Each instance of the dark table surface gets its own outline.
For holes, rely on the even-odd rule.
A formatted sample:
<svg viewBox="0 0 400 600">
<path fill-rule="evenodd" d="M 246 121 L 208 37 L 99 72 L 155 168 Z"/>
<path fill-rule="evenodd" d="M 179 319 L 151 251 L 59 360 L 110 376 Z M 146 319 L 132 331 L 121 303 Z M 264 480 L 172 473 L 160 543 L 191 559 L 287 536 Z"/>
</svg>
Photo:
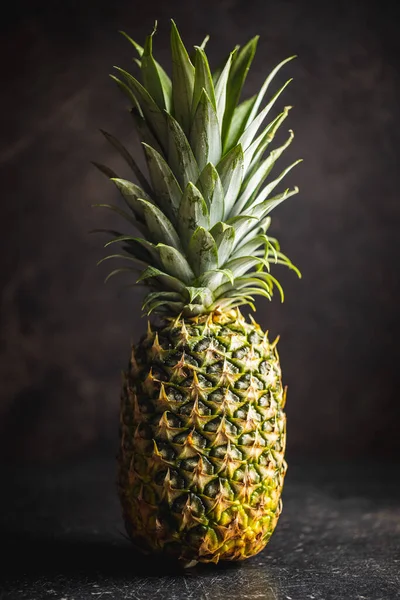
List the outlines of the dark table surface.
<svg viewBox="0 0 400 600">
<path fill-rule="evenodd" d="M 365 463 L 313 464 L 309 460 L 290 465 L 284 491 L 284 509 L 276 531 L 266 549 L 257 556 L 241 563 L 197 567 L 182 571 L 174 569 L 158 559 L 151 561 L 136 554 L 125 537 L 115 490 L 115 464 L 108 459 L 90 457 L 78 463 L 43 468 L 5 469 L 2 478 L 0 509 L 2 551 L 0 561 L 0 599 L 97 600 L 193 599 L 200 600 L 240 599 L 291 600 L 385 600 L 400 599 L 400 470 L 398 465 Z"/>
</svg>

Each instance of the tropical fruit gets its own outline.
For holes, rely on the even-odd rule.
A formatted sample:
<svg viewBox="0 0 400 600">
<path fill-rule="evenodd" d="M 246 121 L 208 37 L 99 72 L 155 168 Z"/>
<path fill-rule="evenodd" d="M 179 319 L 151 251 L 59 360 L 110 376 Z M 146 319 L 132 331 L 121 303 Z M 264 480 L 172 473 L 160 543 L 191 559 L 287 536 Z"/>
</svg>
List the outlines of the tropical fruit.
<svg viewBox="0 0 400 600">
<path fill-rule="evenodd" d="M 133 347 L 122 390 L 118 486 L 127 531 L 139 550 L 172 556 L 188 564 L 246 559 L 263 549 L 273 532 L 281 510 L 281 494 L 285 472 L 285 397 L 277 348 L 251 316 L 246 320 L 238 310 L 243 304 L 253 307 L 256 294 L 271 299 L 275 287 L 284 298 L 281 286 L 269 270 L 278 263 L 300 272 L 281 251 L 277 240 L 269 235 L 270 213 L 279 204 L 299 190 L 295 188 L 273 195 L 275 189 L 297 161 L 272 178 L 268 175 L 293 138 L 293 132 L 282 145 L 270 151 L 271 144 L 290 107 L 266 120 L 290 79 L 262 106 L 275 74 L 293 57 L 285 60 L 269 74 L 257 95 L 240 102 L 242 87 L 256 50 L 257 38 L 233 50 L 222 67 L 212 74 L 204 48 L 208 38 L 189 56 L 173 21 L 171 35 L 172 79 L 152 56 L 154 30 L 147 38 L 143 48 L 124 33 L 135 49 L 142 82 L 120 68 L 114 79 L 130 101 L 132 118 L 144 150 L 149 178 L 144 175 L 127 149 L 109 133 L 103 133 L 132 169 L 136 182 L 121 178 L 106 166 L 95 164 L 119 189 L 127 207 L 102 205 L 122 215 L 133 229 L 127 233 L 112 230 L 106 246 L 119 245 L 122 252 L 101 259 L 125 258 L 128 262 L 109 274 L 137 273 L 137 281 L 149 287 L 142 310 L 152 317 L 146 335 Z"/>
</svg>

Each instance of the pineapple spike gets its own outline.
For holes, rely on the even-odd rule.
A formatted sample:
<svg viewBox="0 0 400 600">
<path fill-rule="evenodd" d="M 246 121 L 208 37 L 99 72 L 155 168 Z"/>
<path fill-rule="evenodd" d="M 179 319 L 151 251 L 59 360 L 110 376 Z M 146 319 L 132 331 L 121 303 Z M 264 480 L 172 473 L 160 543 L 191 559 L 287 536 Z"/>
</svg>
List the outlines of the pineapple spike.
<svg viewBox="0 0 400 600">
<path fill-rule="evenodd" d="M 153 344 L 152 345 L 152 349 L 153 355 L 158 356 L 159 356 L 162 351 L 163 350 L 161 345 L 159 343 L 158 332 L 156 332 L 154 338 Z"/>
<path fill-rule="evenodd" d="M 148 339 L 152 339 L 153 337 L 153 331 L 152 329 L 150 320 L 148 318 L 147 325 L 147 337 Z"/>
<path fill-rule="evenodd" d="M 184 321 L 182 321 L 180 332 L 181 343 L 186 344 L 187 342 L 190 338 L 189 333 Z"/>
<path fill-rule="evenodd" d="M 182 316 L 182 313 L 179 313 L 176 317 L 173 323 L 173 327 L 176 328 L 178 328 L 180 325 L 181 320 Z"/>
<path fill-rule="evenodd" d="M 135 375 L 139 372 L 138 364 L 136 360 L 135 351 L 133 344 L 131 347 L 131 356 L 130 360 L 131 370 L 132 374 Z"/>
<path fill-rule="evenodd" d="M 280 339 L 280 335 L 277 335 L 277 336 L 274 341 L 270 344 L 271 349 L 275 349 Z"/>
<path fill-rule="evenodd" d="M 285 408 L 287 396 L 288 386 L 284 386 L 282 395 L 282 399 L 281 406 L 283 410 Z"/>
</svg>

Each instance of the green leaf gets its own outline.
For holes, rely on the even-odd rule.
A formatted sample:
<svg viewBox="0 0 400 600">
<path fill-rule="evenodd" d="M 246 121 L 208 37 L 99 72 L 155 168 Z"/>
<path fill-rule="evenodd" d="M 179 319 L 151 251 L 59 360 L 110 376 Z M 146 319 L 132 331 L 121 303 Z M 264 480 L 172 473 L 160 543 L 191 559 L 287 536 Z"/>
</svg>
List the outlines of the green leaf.
<svg viewBox="0 0 400 600">
<path fill-rule="evenodd" d="M 258 272 L 252 273 L 251 272 L 242 277 L 240 277 L 236 280 L 237 288 L 239 290 L 243 289 L 247 289 L 250 287 L 259 287 L 263 289 L 268 292 L 272 291 L 271 290 L 271 285 L 261 279 L 257 278 L 256 276 Z"/>
<path fill-rule="evenodd" d="M 200 45 L 200 47 L 203 51 L 204 50 L 210 38 L 211 37 L 207 34 Z"/>
<path fill-rule="evenodd" d="M 243 207 L 252 205 L 252 199 L 266 179 L 271 171 L 275 163 L 292 141 L 294 136 L 293 131 L 290 131 L 290 135 L 287 141 L 283 145 L 278 148 L 273 150 L 269 155 L 258 167 L 250 178 L 246 181 L 242 187 L 242 193 L 238 199 L 233 211 L 233 214 L 238 214 L 242 211 Z"/>
<path fill-rule="evenodd" d="M 271 294 L 262 288 L 260 287 L 250 287 L 248 288 L 244 288 L 245 290 L 245 296 L 243 296 L 244 291 L 234 291 L 228 292 L 224 295 L 227 297 L 241 297 L 253 299 L 249 294 L 256 295 L 260 295 L 265 297 L 270 300 L 271 300 Z"/>
<path fill-rule="evenodd" d="M 182 188 L 186 186 L 189 181 L 195 183 L 199 176 L 199 168 L 190 145 L 180 125 L 169 113 L 167 116 L 169 140 L 168 147 L 168 162 L 178 181 Z"/>
<path fill-rule="evenodd" d="M 252 207 L 250 211 L 252 214 L 260 219 L 264 219 L 273 209 L 288 198 L 298 193 L 299 189 L 297 186 L 291 190 L 288 189 L 284 192 L 273 197 L 265 200 L 254 207 Z"/>
<path fill-rule="evenodd" d="M 177 315 L 182 313 L 182 312 L 185 307 L 183 302 L 179 302 L 160 300 L 162 301 L 155 301 L 151 303 L 147 306 L 146 310 L 147 316 L 154 312 L 161 314 L 166 314 L 169 316 L 175 314 Z"/>
<path fill-rule="evenodd" d="M 172 275 L 187 284 L 192 282 L 194 278 L 194 274 L 189 264 L 186 259 L 176 248 L 162 244 L 158 244 L 157 247 L 162 265 L 168 274 Z"/>
<path fill-rule="evenodd" d="M 277 279 L 270 274 L 268 273 L 256 272 L 254 276 L 264 280 L 265 281 L 271 283 L 271 288 L 272 290 L 272 285 L 274 285 L 278 288 L 281 298 L 282 303 L 284 300 L 284 294 L 283 289 L 281 285 Z"/>
<path fill-rule="evenodd" d="M 238 250 L 248 242 L 253 239 L 254 236 L 260 233 L 265 233 L 268 229 L 271 223 L 271 217 L 267 216 L 261 218 L 257 217 L 257 221 L 254 221 L 254 228 L 250 229 L 249 233 L 240 240 L 240 243 L 235 250 L 240 251 Z M 269 238 L 271 241 L 276 239 L 274 238 Z"/>
<path fill-rule="evenodd" d="M 214 291 L 214 298 L 231 297 L 234 295 L 243 296 L 243 290 L 246 290 L 245 294 L 251 293 L 256 294 L 260 293 L 270 299 L 271 299 L 271 290 L 268 284 L 260 279 L 244 276 L 246 277 L 240 277 L 235 280 L 235 284 L 233 287 L 231 284 L 227 283 L 220 286 Z"/>
<path fill-rule="evenodd" d="M 263 232 L 264 233 L 268 230 L 271 224 L 271 217 L 267 216 L 262 219 L 259 224 L 260 226 L 260 228 Z M 275 240 L 275 238 L 273 238 L 269 237 L 270 241 Z M 279 248 L 279 243 L 278 245 L 278 250 Z"/>
<path fill-rule="evenodd" d="M 256 308 L 251 297 L 247 298 L 245 297 L 241 297 L 237 300 L 230 298 L 224 298 L 216 300 L 213 306 L 213 310 L 226 310 L 230 309 L 231 310 L 238 307 L 245 305 L 249 305 L 253 311 L 256 311 Z"/>
<path fill-rule="evenodd" d="M 113 236 L 118 236 L 122 235 L 121 233 L 115 230 L 112 230 L 104 228 L 96 228 L 89 231 L 89 234 L 98 233 L 106 233 Z"/>
<path fill-rule="evenodd" d="M 210 38 L 209 34 L 208 36 L 207 34 L 199 46 L 202 50 L 205 50 L 207 44 Z M 190 55 L 190 59 L 193 64 L 195 63 L 196 51 L 197 46 L 194 46 L 194 51 L 192 51 Z"/>
<path fill-rule="evenodd" d="M 185 247 L 189 244 L 191 238 L 198 226 L 209 228 L 209 216 L 206 202 L 197 187 L 192 184 L 194 183 L 189 182 L 183 194 L 179 209 L 178 220 L 178 225 L 181 238 Z"/>
<path fill-rule="evenodd" d="M 126 235 L 119 235 L 108 241 L 104 246 L 105 248 L 113 244 L 126 242 L 125 251 L 135 255 L 140 256 L 142 260 L 148 264 L 153 261 L 155 264 L 159 264 L 159 255 L 154 244 L 145 239 Z"/>
<path fill-rule="evenodd" d="M 142 57 L 144 50 L 145 49 L 136 42 L 125 32 L 121 30 L 118 32 L 123 35 L 133 46 L 137 52 L 140 58 L 141 57 Z"/>
<path fill-rule="evenodd" d="M 245 214 L 246 215 L 241 215 L 228 219 L 227 223 L 234 228 L 235 232 L 235 247 L 239 244 L 241 240 L 248 232 L 254 228 L 258 221 L 258 218 L 251 215 Z"/>
<path fill-rule="evenodd" d="M 230 256 L 233 249 L 235 238 L 235 231 L 234 227 L 222 222 L 218 222 L 213 227 L 210 232 L 214 239 L 216 243 L 218 251 L 218 260 L 219 266 L 223 266 Z"/>
<path fill-rule="evenodd" d="M 165 214 L 175 223 L 178 212 L 182 195 L 182 191 L 171 169 L 162 156 L 150 146 L 144 143 L 143 144 L 145 151 L 150 176 L 153 188 L 159 205 Z"/>
<path fill-rule="evenodd" d="M 248 99 L 247 99 L 235 108 L 231 121 L 230 126 L 223 143 L 223 154 L 225 154 L 235 146 L 237 145 L 238 141 L 244 130 L 248 119 L 248 116 L 256 99 L 256 95 Z"/>
<path fill-rule="evenodd" d="M 172 300 L 179 301 L 181 298 L 181 294 L 177 292 L 169 292 L 157 291 L 155 292 L 151 292 L 148 294 L 146 296 L 142 306 L 142 310 L 145 311 L 147 306 L 152 303 L 156 300 L 161 300 L 163 301 L 168 300 Z"/>
<path fill-rule="evenodd" d="M 164 288 L 170 289 L 180 293 L 184 293 L 186 288 L 184 284 L 178 279 L 156 268 L 149 266 L 142 273 L 137 281 L 138 283 L 150 279 L 154 279 L 160 283 Z"/>
<path fill-rule="evenodd" d="M 228 279 L 233 286 L 234 281 L 234 277 L 232 272 L 228 269 L 215 269 L 213 270 L 204 272 L 199 278 L 199 284 L 206 287 L 212 291 L 218 288 L 222 283 L 224 279 Z"/>
<path fill-rule="evenodd" d="M 177 29 L 175 22 L 172 19 L 171 38 L 172 68 L 172 83 L 173 105 L 174 116 L 181 126 L 185 134 L 189 134 L 190 126 L 191 108 L 193 95 L 195 74 L 195 69 L 191 61 Z"/>
<path fill-rule="evenodd" d="M 194 304 L 202 304 L 208 306 L 213 302 L 212 294 L 210 289 L 206 287 L 195 287 L 187 286 L 186 289 L 189 295 L 189 302 L 192 304 L 196 298 L 200 298 L 200 302 Z"/>
<path fill-rule="evenodd" d="M 300 279 L 302 276 L 300 270 L 296 267 L 288 257 L 281 252 L 277 251 L 276 250 L 273 254 L 271 251 L 271 255 L 274 259 L 274 264 L 279 264 L 285 266 L 294 271 L 298 276 Z"/>
<path fill-rule="evenodd" d="M 141 171 L 136 162 L 125 147 L 121 144 L 117 138 L 103 130 L 100 130 L 108 142 L 116 149 L 132 170 L 136 176 L 141 186 L 147 193 L 151 193 L 151 189 L 147 180 Z"/>
<path fill-rule="evenodd" d="M 231 260 L 226 264 L 226 268 L 230 269 L 234 275 L 235 279 L 241 276 L 254 266 L 258 264 L 265 264 L 265 262 L 262 258 L 258 257 L 250 256 L 241 256 L 240 258 L 236 258 Z"/>
<path fill-rule="evenodd" d="M 133 119 L 138 136 L 141 142 L 145 142 L 145 143 L 161 154 L 164 153 L 157 139 L 150 129 L 146 120 L 136 108 L 132 108 L 130 112 Z"/>
<path fill-rule="evenodd" d="M 129 87 L 131 88 L 134 94 L 137 99 L 144 117 L 148 122 L 153 133 L 156 137 L 162 147 L 166 149 L 167 141 L 167 126 L 165 116 L 147 90 L 140 82 L 127 72 L 118 67 L 114 67 L 119 71 Z"/>
<path fill-rule="evenodd" d="M 261 247 L 265 247 L 269 243 L 268 236 L 262 234 L 258 235 L 252 236 L 252 238 L 244 244 L 239 244 L 232 255 L 232 258 L 237 258 L 243 256 L 251 256 Z"/>
<path fill-rule="evenodd" d="M 139 110 L 141 110 L 137 99 L 130 87 L 114 75 L 110 74 L 110 78 L 116 83 L 118 87 L 122 92 L 128 99 L 132 105 L 134 107 Z"/>
<path fill-rule="evenodd" d="M 267 77 L 257 96 L 256 100 L 249 116 L 248 121 L 248 125 L 254 120 L 256 116 L 263 99 L 267 91 L 270 84 L 280 69 L 287 63 L 297 57 L 294 55 L 284 60 L 275 67 Z"/>
<path fill-rule="evenodd" d="M 289 111 L 292 107 L 286 106 L 282 112 L 274 120 L 268 124 L 264 130 L 251 144 L 244 153 L 244 165 L 245 173 L 251 175 L 258 166 L 258 163 L 268 146 L 273 140 L 277 131 L 282 123 L 287 118 Z"/>
<path fill-rule="evenodd" d="M 217 82 L 215 86 L 215 99 L 216 109 L 218 121 L 221 127 L 222 127 L 225 112 L 226 102 L 227 87 L 228 79 L 232 63 L 233 58 L 235 54 L 236 50 L 234 50 L 229 56 L 227 61 L 218 78 Z"/>
<path fill-rule="evenodd" d="M 170 106 L 171 98 L 172 85 L 171 81 L 169 77 L 160 64 L 153 59 L 154 63 L 158 73 L 163 89 L 164 94 L 167 92 L 167 99 L 164 95 L 167 110 L 170 110 Z M 145 52 L 145 48 L 144 48 L 136 42 L 127 34 L 123 31 L 119 31 L 134 47 L 137 52 L 139 57 L 142 58 Z M 142 65 L 142 61 L 138 61 L 140 68 Z M 156 24 L 153 33 L 150 35 L 154 35 L 156 28 L 157 22 Z"/>
<path fill-rule="evenodd" d="M 127 180 L 116 178 L 112 178 L 111 180 L 117 187 L 129 208 L 131 209 L 135 216 L 140 222 L 144 222 L 144 216 L 142 206 L 138 201 L 139 198 L 144 199 L 154 204 L 153 200 L 137 185 Z"/>
<path fill-rule="evenodd" d="M 169 246 L 172 246 L 178 249 L 181 248 L 180 240 L 173 226 L 162 211 L 161 211 L 155 206 L 147 201 L 139 199 L 138 202 L 142 203 L 144 216 L 151 238 L 154 243 L 163 243 Z"/>
<path fill-rule="evenodd" d="M 210 226 L 212 226 L 223 219 L 224 213 L 224 192 L 218 172 L 212 163 L 208 163 L 204 168 L 198 180 L 197 185 L 203 196 L 208 208 L 210 220 Z"/>
<path fill-rule="evenodd" d="M 108 255 L 104 257 L 97 262 L 97 266 L 110 259 L 123 259 L 128 260 L 139 263 L 147 266 L 147 262 L 135 256 L 131 256 L 122 254 L 114 254 L 112 255 Z"/>
<path fill-rule="evenodd" d="M 197 277 L 206 271 L 212 270 L 218 268 L 218 253 L 215 241 L 211 234 L 207 230 L 199 226 L 193 234 L 189 244 L 188 255 L 189 261 Z"/>
<path fill-rule="evenodd" d="M 254 119 L 246 128 L 240 138 L 238 142 L 242 144 L 244 151 L 250 146 L 260 127 L 262 123 L 280 95 L 293 79 L 289 79 L 276 93 L 270 101 L 265 107 Z"/>
<path fill-rule="evenodd" d="M 240 51 L 238 51 L 235 55 L 229 75 L 227 86 L 227 99 L 225 113 L 222 128 L 222 137 L 224 141 L 224 147 L 234 111 L 239 101 L 243 85 L 255 54 L 259 35 L 250 40 Z"/>
<path fill-rule="evenodd" d="M 271 206 L 274 208 L 281 202 L 292 195 L 298 193 L 298 189 L 296 186 L 293 191 L 286 190 L 283 195 L 276 196 L 270 200 L 265 200 L 285 176 L 290 172 L 293 167 L 303 161 L 300 159 L 291 164 L 290 166 L 283 170 L 279 176 L 273 181 L 266 185 L 257 196 L 249 208 L 248 212 L 253 215 L 258 216 L 264 216 L 268 213 L 263 212 L 267 206 L 266 202 L 271 202 Z"/>
<path fill-rule="evenodd" d="M 225 220 L 229 216 L 240 190 L 243 179 L 244 170 L 243 163 L 243 151 L 241 146 L 237 145 L 226 155 L 224 157 L 217 166 L 217 170 L 219 174 L 224 192 L 224 216 Z"/>
<path fill-rule="evenodd" d="M 117 177 L 116 173 L 110 168 L 100 163 L 93 161 L 91 161 L 94 166 L 102 173 L 107 177 L 110 179 L 115 178 Z"/>
<path fill-rule="evenodd" d="M 125 211 L 116 206 L 111 205 L 101 203 L 103 204 L 93 204 L 92 207 L 101 208 L 106 208 L 116 213 L 121 216 L 129 222 L 135 227 L 139 229 L 140 229 L 140 223 L 137 222 L 137 220 Z"/>
<path fill-rule="evenodd" d="M 107 283 L 109 280 L 111 278 L 118 274 L 123 273 L 132 273 L 132 272 L 136 273 L 138 272 L 138 268 L 130 267 L 123 267 L 116 269 L 109 273 L 105 279 L 103 283 Z"/>
<path fill-rule="evenodd" d="M 170 112 L 171 107 L 172 87 L 171 80 L 155 61 L 152 53 L 153 39 L 156 29 L 155 27 L 153 31 L 146 39 L 141 62 L 141 69 L 144 85 L 147 90 L 158 106 L 161 110 L 165 109 Z"/>
<path fill-rule="evenodd" d="M 222 149 L 220 132 L 216 112 L 205 90 L 203 88 L 199 101 L 192 125 L 190 136 L 190 143 L 199 167 L 201 171 L 209 161 L 216 165 L 221 157 Z"/>
<path fill-rule="evenodd" d="M 191 119 L 193 122 L 193 119 L 204 88 L 210 101 L 213 106 L 214 110 L 216 110 L 216 102 L 213 82 L 207 57 L 204 51 L 198 45 L 195 49 L 195 75 L 193 97 L 191 111 Z"/>
</svg>

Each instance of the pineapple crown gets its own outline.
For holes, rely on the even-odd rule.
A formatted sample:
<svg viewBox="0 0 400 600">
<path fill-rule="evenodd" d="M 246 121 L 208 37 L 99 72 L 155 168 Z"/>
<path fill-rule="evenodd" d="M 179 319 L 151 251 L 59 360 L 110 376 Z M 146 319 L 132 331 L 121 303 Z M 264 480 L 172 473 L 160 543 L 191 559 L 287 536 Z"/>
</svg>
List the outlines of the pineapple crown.
<svg viewBox="0 0 400 600">
<path fill-rule="evenodd" d="M 267 77 L 258 94 L 240 103 L 241 91 L 256 50 L 258 35 L 242 47 L 235 47 L 222 67 L 211 73 L 205 49 L 208 35 L 190 58 L 173 20 L 171 35 L 172 73 L 171 79 L 153 56 L 153 38 L 157 28 L 147 37 L 143 48 L 122 31 L 139 56 L 134 59 L 140 70 L 142 83 L 125 70 L 115 66 L 118 76 L 110 75 L 130 102 L 134 125 L 142 144 L 149 174 L 149 181 L 126 148 L 112 134 L 101 132 L 131 168 L 137 183 L 122 179 L 108 167 L 94 163 L 118 188 L 127 206 L 127 210 L 108 204 L 95 205 L 110 209 L 125 218 L 138 233 L 133 235 L 101 229 L 113 236 L 104 246 L 119 244 L 123 253 L 109 255 L 98 262 L 116 258 L 127 259 L 132 265 L 113 270 L 106 279 L 123 272 L 139 272 L 138 282 L 150 288 L 143 305 L 143 311 L 190 317 L 249 304 L 254 309 L 254 295 L 260 295 L 271 299 L 275 286 L 283 297 L 282 287 L 270 271 L 271 263 L 286 265 L 300 276 L 300 272 L 280 250 L 278 241 L 267 234 L 271 221 L 269 214 L 277 205 L 298 192 L 297 187 L 272 196 L 274 190 L 285 176 L 300 160 L 288 166 L 275 179 L 266 181 L 275 163 L 294 138 L 292 130 L 284 144 L 266 154 L 278 129 L 288 115 L 289 105 L 265 126 L 265 121 L 275 103 L 289 83 L 290 79 L 262 106 L 264 98 L 275 75 L 293 56 L 279 63 Z"/>
</svg>

